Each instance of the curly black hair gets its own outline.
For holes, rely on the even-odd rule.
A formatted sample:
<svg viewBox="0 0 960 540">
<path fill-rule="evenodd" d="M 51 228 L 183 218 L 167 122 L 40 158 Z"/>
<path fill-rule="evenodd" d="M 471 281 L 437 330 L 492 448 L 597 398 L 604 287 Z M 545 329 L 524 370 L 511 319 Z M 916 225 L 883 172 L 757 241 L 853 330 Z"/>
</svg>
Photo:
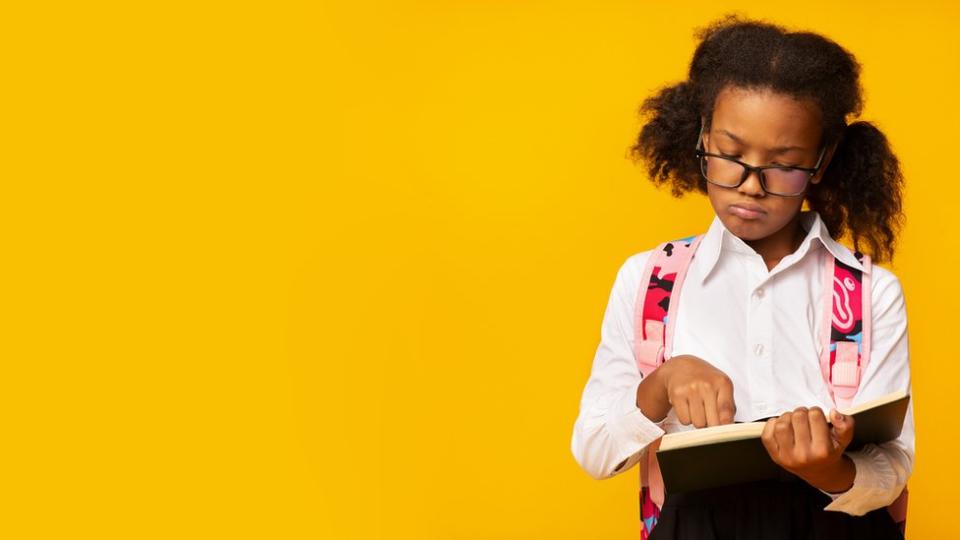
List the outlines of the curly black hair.
<svg viewBox="0 0 960 540">
<path fill-rule="evenodd" d="M 864 121 L 846 122 L 861 114 L 863 98 L 859 78 L 861 67 L 852 54 L 833 41 L 817 33 L 788 31 L 784 27 L 764 21 L 746 19 L 735 13 L 726 15 L 694 33 L 699 41 L 690 64 L 687 80 L 661 89 L 643 102 L 639 112 L 645 122 L 630 152 L 635 161 L 647 162 L 651 181 L 658 186 L 670 183 L 672 196 L 679 197 L 694 189 L 705 194 L 707 187 L 694 152 L 703 116 L 709 127 L 717 94 L 729 85 L 747 89 L 764 89 L 815 102 L 823 115 L 821 140 L 828 144 L 839 143 L 820 183 L 810 185 L 806 198 L 809 207 L 818 212 L 832 235 L 839 239 L 849 231 L 855 250 L 870 254 L 875 263 L 892 259 L 898 234 L 904 221 L 901 198 L 903 179 L 899 164 L 885 136 L 874 124 Z M 870 249 L 860 249 L 863 241 Z"/>
</svg>

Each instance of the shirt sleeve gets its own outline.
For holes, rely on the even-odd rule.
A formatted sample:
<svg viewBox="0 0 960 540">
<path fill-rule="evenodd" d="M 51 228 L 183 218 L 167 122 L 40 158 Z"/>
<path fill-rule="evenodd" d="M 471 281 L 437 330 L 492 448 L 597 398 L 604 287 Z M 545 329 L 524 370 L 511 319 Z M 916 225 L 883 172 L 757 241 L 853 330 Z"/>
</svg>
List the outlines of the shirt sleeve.
<svg viewBox="0 0 960 540">
<path fill-rule="evenodd" d="M 861 383 L 852 405 L 867 401 L 898 390 L 911 390 L 906 307 L 900 282 L 892 272 L 875 265 L 872 269 L 872 347 L 868 367 L 862 375 Z M 852 486 L 845 492 L 833 494 L 821 490 L 833 499 L 823 510 L 843 512 L 857 516 L 891 504 L 905 487 L 913 468 L 915 449 L 913 402 L 912 396 L 907 409 L 902 431 L 898 438 L 881 444 L 868 444 L 856 451 L 845 452 L 854 462 L 856 473 Z"/>
<path fill-rule="evenodd" d="M 640 275 L 650 251 L 634 254 L 621 265 L 611 291 L 601 326 L 600 341 L 595 353 L 590 375 L 582 393 L 579 414 L 574 424 L 571 447 L 575 460 L 592 478 L 601 479 L 612 477 L 633 467 L 644 455 L 648 445 L 665 434 L 661 423 L 657 423 L 646 417 L 636 405 L 636 392 L 642 377 L 636 363 L 633 351 L 633 312 Z"/>
</svg>

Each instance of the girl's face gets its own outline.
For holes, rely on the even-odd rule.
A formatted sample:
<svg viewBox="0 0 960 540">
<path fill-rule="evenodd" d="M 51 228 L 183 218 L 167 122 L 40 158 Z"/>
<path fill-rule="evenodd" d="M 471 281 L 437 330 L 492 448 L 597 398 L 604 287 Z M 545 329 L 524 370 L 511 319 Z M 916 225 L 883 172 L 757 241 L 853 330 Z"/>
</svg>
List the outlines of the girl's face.
<svg viewBox="0 0 960 540">
<path fill-rule="evenodd" d="M 798 101 L 792 97 L 766 90 L 750 90 L 729 86 L 717 95 L 710 130 L 704 132 L 704 147 L 706 151 L 732 156 L 745 163 L 756 166 L 773 164 L 814 168 L 819 155 L 821 122 L 819 109 L 812 101 Z M 708 196 L 716 213 L 727 229 L 745 241 L 760 240 L 774 236 L 783 236 L 786 243 L 793 242 L 794 227 L 786 227 L 798 218 L 804 196 L 789 197 L 767 194 L 762 189 L 758 173 L 754 172 L 737 189 L 707 183 Z M 809 182 L 819 183 L 833 153 L 832 147 L 824 155 L 820 170 Z M 781 151 L 781 147 L 794 147 Z"/>
</svg>

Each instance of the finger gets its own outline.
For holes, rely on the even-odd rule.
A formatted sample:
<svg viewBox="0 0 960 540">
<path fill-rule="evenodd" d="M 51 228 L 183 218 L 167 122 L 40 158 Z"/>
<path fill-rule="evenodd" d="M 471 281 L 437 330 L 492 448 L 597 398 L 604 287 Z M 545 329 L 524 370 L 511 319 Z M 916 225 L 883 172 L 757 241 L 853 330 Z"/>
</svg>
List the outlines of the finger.
<svg viewBox="0 0 960 540">
<path fill-rule="evenodd" d="M 735 416 L 736 408 L 733 396 L 733 389 L 732 384 L 724 384 L 720 386 L 717 397 L 718 414 L 720 424 L 726 424 L 733 423 Z"/>
<path fill-rule="evenodd" d="M 798 407 L 794 412 L 791 418 L 794 433 L 795 447 L 803 449 L 809 449 L 811 442 L 811 436 L 809 426 L 808 411 L 806 407 Z"/>
<path fill-rule="evenodd" d="M 679 422 L 684 425 L 690 425 L 690 419 L 689 410 L 686 398 L 680 397 L 674 400 L 674 407 Z"/>
<path fill-rule="evenodd" d="M 711 389 L 705 389 L 703 393 L 704 408 L 707 426 L 715 426 L 720 424 L 717 399 L 718 399 L 718 394 L 717 390 Z"/>
<path fill-rule="evenodd" d="M 808 413 L 809 427 L 811 439 L 811 450 L 815 458 L 819 460 L 825 459 L 834 448 L 834 443 L 829 430 L 824 413 L 820 407 L 812 407 Z"/>
<path fill-rule="evenodd" d="M 780 456 L 792 455 L 794 446 L 794 437 L 791 418 L 792 414 L 788 412 L 780 416 L 776 421 L 774 428 L 774 435 L 779 448 Z"/>
<path fill-rule="evenodd" d="M 761 439 L 765 447 L 776 463 L 779 459 L 779 446 L 776 439 L 774 430 L 777 422 L 777 418 L 771 418 L 766 421 L 761 435 Z"/>
<path fill-rule="evenodd" d="M 689 410 L 692 422 L 697 428 L 706 427 L 706 421 L 704 407 L 704 401 L 700 394 L 698 392 L 688 400 Z"/>
</svg>

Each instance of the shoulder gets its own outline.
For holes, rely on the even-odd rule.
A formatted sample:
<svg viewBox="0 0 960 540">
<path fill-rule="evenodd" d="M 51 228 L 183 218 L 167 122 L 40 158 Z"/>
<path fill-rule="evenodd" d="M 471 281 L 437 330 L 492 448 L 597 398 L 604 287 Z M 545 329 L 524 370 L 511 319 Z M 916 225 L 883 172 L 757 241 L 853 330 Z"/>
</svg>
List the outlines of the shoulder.
<svg viewBox="0 0 960 540">
<path fill-rule="evenodd" d="M 642 276 L 646 266 L 651 256 L 656 252 L 659 245 L 646 250 L 630 254 L 621 262 L 617 271 L 612 291 L 612 295 L 616 297 L 620 302 L 631 306 L 635 301 Z"/>
<path fill-rule="evenodd" d="M 659 244 L 649 249 L 631 254 L 621 263 L 617 273 L 617 281 L 625 285 L 636 287 L 638 285 L 644 270 L 649 260 L 659 248 Z"/>
<path fill-rule="evenodd" d="M 872 303 L 874 307 L 874 316 L 880 315 L 894 307 L 898 307 L 902 308 L 905 305 L 903 288 L 899 278 L 894 272 L 882 266 L 876 265 L 871 265 L 870 279 Z"/>
<path fill-rule="evenodd" d="M 882 288 L 900 287 L 900 281 L 897 275 L 892 271 L 884 267 L 872 263 L 870 275 L 872 286 L 875 290 L 879 287 Z"/>
</svg>

